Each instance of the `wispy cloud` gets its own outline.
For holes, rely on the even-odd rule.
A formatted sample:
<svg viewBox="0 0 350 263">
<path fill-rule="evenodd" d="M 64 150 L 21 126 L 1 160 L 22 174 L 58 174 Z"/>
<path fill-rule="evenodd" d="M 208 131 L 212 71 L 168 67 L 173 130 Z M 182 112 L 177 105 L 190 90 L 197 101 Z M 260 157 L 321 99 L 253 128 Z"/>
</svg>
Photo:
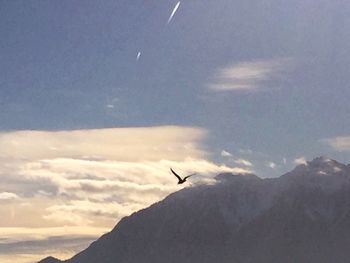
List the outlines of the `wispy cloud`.
<svg viewBox="0 0 350 263">
<path fill-rule="evenodd" d="M 85 248 L 86 248 L 89 243 L 110 230 L 106 228 L 94 227 L 72 227 L 66 226 L 64 227 L 35 228 L 15 227 L 0 227 L 1 238 L 0 243 L 0 262 L 8 263 L 17 262 L 36 262 L 49 254 L 62 259 L 70 257 L 72 253 L 80 251 Z"/>
<path fill-rule="evenodd" d="M 277 168 L 277 164 L 273 162 L 269 162 L 268 161 L 267 166 L 272 169 L 276 169 Z"/>
<path fill-rule="evenodd" d="M 220 172 L 246 172 L 242 169 L 232 168 L 223 165 L 219 166 L 208 161 L 196 159 L 186 159 L 182 161 L 171 161 L 167 160 L 138 162 L 96 161 L 92 161 L 73 159 L 54 159 L 27 163 L 20 170 L 20 174 L 24 174 L 24 179 L 39 182 L 45 182 L 56 187 L 50 189 L 57 189 L 49 194 L 59 199 L 65 199 L 57 204 L 47 206 L 43 219 L 50 220 L 46 223 L 57 221 L 68 224 L 79 225 L 84 225 L 103 220 L 114 221 L 155 202 L 180 188 L 174 183 L 174 178 L 169 172 L 169 167 L 174 167 L 182 173 L 190 173 L 195 172 L 199 175 L 191 180 L 197 181 Z M 49 191 L 49 187 L 42 185 L 45 192 Z M 38 193 L 42 198 L 46 198 Z"/>
<path fill-rule="evenodd" d="M 294 160 L 294 164 L 298 165 L 305 164 L 307 163 L 306 158 L 302 156 L 300 157 L 299 157 Z"/>
<path fill-rule="evenodd" d="M 207 160 L 207 153 L 203 150 L 202 143 L 207 134 L 205 130 L 193 127 L 164 126 L 163 127 L 106 129 L 50 132 L 46 131 L 24 131 L 0 133 L 0 201 L 2 200 L 0 208 L 0 227 L 13 229 L 22 225 L 24 229 L 72 226 L 89 227 L 97 226 L 110 228 L 121 218 L 162 199 L 167 195 L 184 187 L 176 184 L 176 178 L 168 171 L 171 166 L 182 174 L 197 172 L 197 176 L 193 176 L 189 183 L 195 184 L 209 181 L 215 175 L 221 172 L 246 173 L 249 169 L 217 164 Z M 31 237 L 30 245 L 38 245 L 42 243 L 33 241 L 49 238 L 53 235 L 50 231 L 38 237 Z M 16 244 L 22 240 L 14 231 L 3 243 Z M 4 249 L 9 245 L 2 245 Z M 78 240 L 84 243 L 84 239 Z"/>
<path fill-rule="evenodd" d="M 0 158 L 22 158 L 30 160 L 60 158 L 101 159 L 109 160 L 128 161 L 161 160 L 165 156 L 170 160 L 179 160 L 189 157 L 202 157 L 206 153 L 200 149 L 200 142 L 206 135 L 206 131 L 198 128 L 169 126 L 162 126 L 149 128 L 145 127 L 135 128 L 101 129 L 50 132 L 46 131 L 26 131 L 6 132 L 0 133 Z"/>
<path fill-rule="evenodd" d="M 3 200 L 12 200 L 17 199 L 20 197 L 14 193 L 8 192 L 3 192 L 1 193 L 0 194 L 0 201 Z"/>
<path fill-rule="evenodd" d="M 252 167 L 253 165 L 249 160 L 241 159 L 237 159 L 233 161 L 236 163 L 234 164 L 246 166 L 248 167 Z"/>
<path fill-rule="evenodd" d="M 222 150 L 221 152 L 221 156 L 224 157 L 230 157 L 233 155 L 231 153 L 225 150 Z"/>
<path fill-rule="evenodd" d="M 270 84 L 278 79 L 286 70 L 290 64 L 290 59 L 275 59 L 273 60 L 263 60 L 247 61 L 234 64 L 220 69 L 215 73 L 213 78 L 209 86 L 210 89 L 216 91 L 248 90 L 255 90 L 263 88 L 265 85 Z"/>
<path fill-rule="evenodd" d="M 234 155 L 229 152 L 225 150 L 222 150 L 221 152 L 221 156 L 227 158 L 237 165 L 240 166 L 253 167 L 253 164 L 248 160 L 241 158 L 234 159 Z M 251 172 L 253 171 L 248 171 Z"/>
<path fill-rule="evenodd" d="M 178 2 L 177 3 L 173 9 L 171 14 L 167 22 L 169 24 L 172 20 L 179 7 L 181 3 L 180 1 Z"/>
<path fill-rule="evenodd" d="M 329 138 L 321 141 L 327 144 L 335 150 L 338 151 L 350 151 L 350 136 L 337 136 L 339 137 Z"/>
</svg>

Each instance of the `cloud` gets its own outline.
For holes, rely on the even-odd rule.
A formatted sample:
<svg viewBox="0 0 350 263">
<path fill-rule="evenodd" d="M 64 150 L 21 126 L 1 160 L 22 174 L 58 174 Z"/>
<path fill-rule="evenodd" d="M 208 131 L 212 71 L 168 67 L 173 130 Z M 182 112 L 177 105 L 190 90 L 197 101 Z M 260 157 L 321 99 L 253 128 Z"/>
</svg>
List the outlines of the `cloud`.
<svg viewBox="0 0 350 263">
<path fill-rule="evenodd" d="M 125 161 L 160 160 L 165 157 L 170 160 L 182 160 L 188 156 L 195 157 L 202 157 L 206 154 L 200 147 L 199 142 L 206 136 L 206 132 L 198 128 L 169 126 L 159 126 L 161 127 L 120 128 L 88 130 L 62 131 L 53 132 L 45 131 L 26 131 L 4 132 L 0 133 L 0 158 L 11 158 L 31 160 L 57 158 L 64 157 L 86 159 L 103 159 Z"/>
<path fill-rule="evenodd" d="M 224 150 L 221 151 L 221 156 L 224 157 L 231 157 L 232 155 L 232 154 Z"/>
<path fill-rule="evenodd" d="M 241 165 L 249 167 L 252 167 L 253 165 L 250 161 L 243 159 L 237 159 L 233 161 L 238 165 Z"/>
<path fill-rule="evenodd" d="M 52 250 L 56 247 L 59 246 L 61 250 L 77 251 L 83 247 L 86 247 L 86 243 L 92 242 L 97 236 L 89 237 L 68 237 L 54 236 L 41 240 L 34 240 L 20 241 L 8 243 L 0 243 L 0 253 L 3 254 L 21 253 L 32 254 L 37 254 L 38 251 L 43 251 L 42 249 L 48 250 Z"/>
<path fill-rule="evenodd" d="M 272 162 L 268 162 L 267 166 L 271 168 L 272 169 L 276 169 L 277 167 L 276 163 Z"/>
<path fill-rule="evenodd" d="M 19 199 L 19 196 L 14 193 L 8 192 L 3 192 L 1 193 L 0 194 L 0 201 L 5 200 L 10 200 Z"/>
<path fill-rule="evenodd" d="M 13 262 L 36 262 L 49 254 L 62 259 L 70 257 L 74 253 L 78 252 L 87 247 L 92 241 L 97 239 L 101 235 L 109 231 L 107 228 L 87 227 L 66 227 L 35 228 L 13 227 L 0 227 L 1 236 L 0 243 L 0 262 L 4 262 L 8 263 Z"/>
<path fill-rule="evenodd" d="M 145 206 L 143 204 L 131 203 L 123 203 L 121 204 L 115 201 L 113 202 L 105 202 L 101 203 L 93 201 L 85 200 L 73 200 L 64 204 L 55 205 L 48 208 L 47 209 L 48 214 L 44 215 L 44 219 L 51 220 L 55 222 L 61 222 L 65 224 L 74 225 L 78 226 L 81 225 L 90 225 L 93 223 L 94 217 L 104 217 L 110 220 L 114 220 L 117 218 L 121 218 L 130 214 L 135 211 L 139 210 Z"/>
<path fill-rule="evenodd" d="M 238 159 L 234 159 L 233 162 L 237 165 L 241 165 L 249 167 L 252 167 L 253 165 L 249 160 L 245 160 L 245 159 L 240 158 Z M 221 151 L 221 156 L 224 157 L 233 157 L 233 155 L 231 153 L 224 150 Z"/>
<path fill-rule="evenodd" d="M 327 144 L 335 150 L 338 151 L 342 152 L 343 151 L 350 151 L 350 136 L 340 136 L 323 140 L 321 141 Z"/>
<path fill-rule="evenodd" d="M 93 236 L 98 236 L 109 231 L 111 229 L 100 227 L 96 227 L 88 226 L 90 227 L 80 226 L 63 226 L 59 227 L 38 227 L 34 228 L 20 227 L 0 227 L 1 239 L 0 243 L 12 243 L 21 241 L 38 240 L 44 240 L 51 236 L 60 236 L 64 237 L 73 236 L 82 236 L 86 237 Z"/>
<path fill-rule="evenodd" d="M 215 73 L 212 81 L 209 85 L 209 89 L 216 91 L 250 90 L 255 90 L 260 89 L 268 84 L 271 86 L 272 82 L 276 82 L 287 70 L 287 66 L 290 65 L 290 59 L 276 59 L 272 60 L 262 60 L 248 61 L 242 62 L 229 66 L 220 69 Z"/>
<path fill-rule="evenodd" d="M 299 165 L 303 164 L 307 164 L 306 158 L 302 156 L 302 157 L 297 158 L 294 160 L 294 164 Z"/>
<path fill-rule="evenodd" d="M 194 127 L 163 126 L 165 127 L 100 129 L 50 132 L 46 131 L 21 131 L 0 133 L 0 199 L 4 200 L 0 207 L 0 231 L 6 228 L 15 230 L 5 238 L 2 231 L 3 244 L 21 245 L 23 240 L 30 240 L 29 246 L 39 246 L 45 242 L 39 241 L 63 235 L 62 233 L 44 232 L 37 236 L 23 237 L 21 233 L 16 233 L 18 226 L 22 226 L 25 232 L 35 228 L 66 228 L 65 236 L 69 236 L 69 232 L 77 226 L 88 229 L 96 227 L 110 229 L 123 217 L 160 200 L 172 192 L 194 185 L 212 182 L 215 175 L 221 172 L 244 173 L 251 172 L 247 169 L 214 163 L 207 159 L 208 153 L 203 150 L 202 142 L 206 137 L 207 131 Z M 181 174 L 196 173 L 186 185 L 177 186 L 175 177 L 168 171 L 171 166 Z M 57 242 L 56 252 L 48 254 L 59 255 L 62 249 L 66 258 L 77 251 L 67 251 Z M 85 238 L 76 241 L 87 245 Z M 17 255 L 26 251 L 11 251 Z M 2 245 L 3 250 L 10 245 Z M 72 234 L 79 236 L 80 231 Z"/>
<path fill-rule="evenodd" d="M 224 165 L 217 165 L 208 161 L 189 158 L 181 162 L 165 160 L 154 162 L 147 161 L 139 162 L 94 161 L 71 159 L 60 159 L 46 160 L 27 163 L 20 172 L 28 180 L 39 181 L 48 180 L 53 186 L 54 191 L 48 193 L 48 187 L 44 187 L 47 196 L 55 196 L 67 199 L 61 204 L 46 208 L 47 213 L 44 218 L 53 221 L 64 221 L 68 224 L 89 224 L 103 217 L 108 220 L 114 220 L 120 218 L 161 199 L 180 188 L 174 183 L 175 179 L 169 171 L 169 167 L 175 167 L 180 173 L 185 174 L 196 172 L 197 176 L 190 179 L 195 183 L 221 172 L 243 173 L 248 171 L 244 169 L 228 167 Z M 38 190 L 37 194 L 41 194 Z"/>
</svg>

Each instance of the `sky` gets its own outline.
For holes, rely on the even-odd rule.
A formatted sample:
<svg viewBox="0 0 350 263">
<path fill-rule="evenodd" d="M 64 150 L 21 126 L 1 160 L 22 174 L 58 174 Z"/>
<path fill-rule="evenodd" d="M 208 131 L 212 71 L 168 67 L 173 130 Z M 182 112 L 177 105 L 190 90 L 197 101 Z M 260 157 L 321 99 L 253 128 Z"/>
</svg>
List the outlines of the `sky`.
<svg viewBox="0 0 350 263">
<path fill-rule="evenodd" d="M 149 205 L 180 189 L 169 172 L 170 166 L 182 174 L 195 172 L 201 175 L 193 179 L 192 184 L 211 182 L 213 176 L 219 172 L 254 173 L 262 177 L 276 177 L 315 157 L 324 155 L 349 164 L 350 152 L 350 48 L 350 2 L 345 0 L 205 0 L 159 1 L 153 0 L 15 1 L 0 1 L 0 215 L 0 262 L 29 263 L 51 254 L 65 259 L 85 247 L 93 240 L 113 227 L 122 217 Z"/>
</svg>

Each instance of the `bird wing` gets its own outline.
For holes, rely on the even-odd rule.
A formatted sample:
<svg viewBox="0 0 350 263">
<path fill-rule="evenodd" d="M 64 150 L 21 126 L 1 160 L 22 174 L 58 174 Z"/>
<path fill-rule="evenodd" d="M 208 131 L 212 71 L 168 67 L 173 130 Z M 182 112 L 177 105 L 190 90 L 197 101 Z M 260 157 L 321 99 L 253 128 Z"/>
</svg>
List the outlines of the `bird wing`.
<svg viewBox="0 0 350 263">
<path fill-rule="evenodd" d="M 171 171 L 178 179 L 180 182 L 182 180 L 180 176 L 176 173 L 174 172 L 172 168 L 170 168 Z"/>
<path fill-rule="evenodd" d="M 189 175 L 185 177 L 184 176 L 184 180 L 185 180 L 190 177 L 194 175 L 195 175 L 195 173 L 190 175 Z"/>
</svg>

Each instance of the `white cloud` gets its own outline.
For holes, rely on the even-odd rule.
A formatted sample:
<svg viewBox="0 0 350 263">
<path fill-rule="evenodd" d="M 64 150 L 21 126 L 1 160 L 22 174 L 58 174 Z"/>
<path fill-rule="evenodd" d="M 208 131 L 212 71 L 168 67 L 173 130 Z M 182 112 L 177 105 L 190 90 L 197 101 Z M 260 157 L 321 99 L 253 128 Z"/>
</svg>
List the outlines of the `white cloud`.
<svg viewBox="0 0 350 263">
<path fill-rule="evenodd" d="M 245 159 L 240 158 L 238 159 L 234 159 L 233 162 L 237 165 L 241 165 L 249 167 L 252 167 L 253 165 L 250 161 Z M 221 155 L 223 157 L 233 157 L 233 155 L 229 152 L 225 150 L 222 150 Z M 250 172 L 252 172 L 251 170 Z"/>
<path fill-rule="evenodd" d="M 132 203 L 121 204 L 117 202 L 110 202 L 98 203 L 93 201 L 85 200 L 72 200 L 72 201 L 62 204 L 55 205 L 47 208 L 48 214 L 44 215 L 44 219 L 49 220 L 55 222 L 61 222 L 65 224 L 76 226 L 81 226 L 79 225 L 87 226 L 93 224 L 94 217 L 105 217 L 110 220 L 114 220 L 117 218 L 121 218 L 130 214 L 135 211 L 139 210 L 144 207 L 144 205 Z"/>
<path fill-rule="evenodd" d="M 19 196 L 14 193 L 8 192 L 3 192 L 1 193 L 0 194 L 0 201 L 3 200 L 10 200 L 19 199 Z"/>
<path fill-rule="evenodd" d="M 276 163 L 272 162 L 268 162 L 267 166 L 271 168 L 271 169 L 275 169 L 277 167 Z"/>
<path fill-rule="evenodd" d="M 139 162 L 94 161 L 71 159 L 60 159 L 46 160 L 27 163 L 19 172 L 24 175 L 25 179 L 34 181 L 49 181 L 53 186 L 54 192 L 47 193 L 46 196 L 57 195 L 57 198 L 64 197 L 69 199 L 60 204 L 52 206 L 47 209 L 46 219 L 64 221 L 68 224 L 90 224 L 96 219 L 103 217 L 113 221 L 149 205 L 163 198 L 172 192 L 181 189 L 176 183 L 176 179 L 169 171 L 169 167 L 172 167 L 182 174 L 197 173 L 190 181 L 196 183 L 206 180 L 212 176 L 221 172 L 246 173 L 250 170 L 239 168 L 233 168 L 222 165 L 217 165 L 208 161 L 189 158 L 181 162 L 168 160 Z"/>
<path fill-rule="evenodd" d="M 233 161 L 238 165 L 244 165 L 242 166 L 252 167 L 253 165 L 249 160 L 241 159 L 237 159 Z"/>
<path fill-rule="evenodd" d="M 221 151 L 221 156 L 224 157 L 231 157 L 232 155 L 232 154 L 224 150 Z"/>
<path fill-rule="evenodd" d="M 107 129 L 51 132 L 41 131 L 0 132 L 0 200 L 13 198 L 11 202 L 2 202 L 0 209 L 0 227 L 15 228 L 22 225 L 25 229 L 44 227 L 68 227 L 67 235 L 71 226 L 111 228 L 122 217 L 160 200 L 171 193 L 192 184 L 213 183 L 213 176 L 221 172 L 250 173 L 249 169 L 216 164 L 206 159 L 207 154 L 202 148 L 201 144 L 206 135 L 206 131 L 198 128 L 165 126 L 164 127 Z M 181 174 L 196 173 L 186 185 L 176 185 L 176 179 L 169 171 L 170 166 Z M 19 199 L 15 193 L 21 193 Z"/>
<path fill-rule="evenodd" d="M 217 91 L 246 90 L 255 90 L 261 88 L 266 84 L 276 80 L 286 71 L 287 67 L 290 63 L 290 59 L 275 59 L 273 60 L 259 60 L 242 62 L 229 66 L 219 69 L 215 74 L 213 80 L 209 85 L 209 89 Z"/>
<path fill-rule="evenodd" d="M 299 165 L 303 164 L 307 164 L 306 158 L 302 156 L 302 157 L 297 158 L 294 160 L 294 164 Z"/>
<path fill-rule="evenodd" d="M 335 150 L 338 151 L 350 151 L 350 136 L 339 136 L 337 137 L 331 138 L 322 140 L 323 142 L 327 144 Z"/>
<path fill-rule="evenodd" d="M 122 128 L 66 131 L 51 132 L 45 131 L 27 131 L 5 132 L 0 133 L 0 158 L 11 158 L 32 160 L 58 158 L 62 157 L 66 158 L 95 159 L 100 159 L 126 161 L 160 160 L 165 157 L 170 160 L 182 160 L 187 157 L 202 157 L 206 154 L 201 148 L 199 142 L 206 136 L 206 132 L 202 129 L 189 127 L 165 126 L 158 127 Z"/>
</svg>

